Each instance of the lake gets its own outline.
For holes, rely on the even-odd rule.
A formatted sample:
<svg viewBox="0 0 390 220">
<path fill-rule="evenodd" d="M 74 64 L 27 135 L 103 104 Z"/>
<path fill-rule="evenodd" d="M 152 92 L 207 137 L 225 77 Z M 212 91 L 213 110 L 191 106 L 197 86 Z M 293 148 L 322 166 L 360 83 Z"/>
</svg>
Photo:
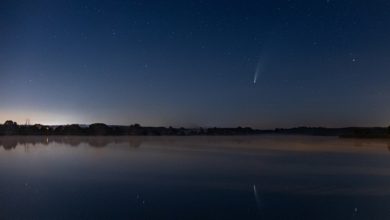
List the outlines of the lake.
<svg viewBox="0 0 390 220">
<path fill-rule="evenodd" d="M 390 219 L 390 140 L 342 139 L 335 137 L 291 136 L 264 136 L 221 137 L 207 136 L 177 137 L 0 137 L 0 219 L 344 219 Z"/>
</svg>

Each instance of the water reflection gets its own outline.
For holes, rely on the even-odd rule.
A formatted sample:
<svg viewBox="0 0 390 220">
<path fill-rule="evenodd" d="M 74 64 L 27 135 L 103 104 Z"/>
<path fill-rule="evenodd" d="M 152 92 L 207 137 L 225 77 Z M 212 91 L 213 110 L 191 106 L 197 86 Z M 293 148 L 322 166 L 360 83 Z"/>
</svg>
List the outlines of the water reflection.
<svg viewBox="0 0 390 220">
<path fill-rule="evenodd" d="M 47 146 L 54 143 L 57 144 L 63 144 L 68 145 L 73 147 L 77 147 L 84 143 L 88 144 L 88 146 L 98 148 L 106 147 L 110 144 L 126 143 L 129 147 L 136 148 L 140 147 L 142 143 L 141 138 L 133 137 L 135 138 L 123 137 L 101 137 L 95 136 L 91 137 L 85 136 L 51 136 L 47 137 L 43 136 L 7 136 L 3 137 L 0 137 L 0 147 L 2 147 L 6 150 L 10 150 L 14 149 L 18 146 L 26 146 L 33 145 L 31 146 L 40 145 L 45 145 Z"/>
<path fill-rule="evenodd" d="M 91 147 L 98 148 L 106 147 L 111 144 L 124 144 L 132 148 L 139 148 L 144 143 L 156 144 L 160 146 L 167 146 L 173 148 L 178 146 L 182 147 L 197 146 L 196 150 L 209 149 L 221 149 L 226 150 L 239 148 L 248 150 L 253 149 L 266 149 L 279 150 L 302 151 L 316 151 L 337 152 L 344 151 L 351 152 L 351 146 L 355 146 L 357 151 L 374 153 L 378 152 L 382 153 L 385 150 L 390 152 L 390 140 L 386 139 L 346 139 L 334 137 L 293 136 L 273 135 L 263 135 L 259 136 L 195 136 L 191 137 L 169 136 L 165 137 L 123 136 L 58 136 L 0 136 L 0 146 L 5 150 L 12 150 L 20 146 L 26 147 L 39 145 L 48 146 L 52 144 L 62 144 L 75 147 L 85 144 Z"/>
<path fill-rule="evenodd" d="M 242 136 L 210 137 L 206 136 L 186 137 L 105 137 L 51 136 L 47 137 L 0 137 L 0 204 L 2 204 L 0 219 L 29 219 L 32 215 L 38 219 L 260 219 L 390 219 L 390 157 L 388 140 L 341 139 L 334 137 L 288 136 Z"/>
</svg>

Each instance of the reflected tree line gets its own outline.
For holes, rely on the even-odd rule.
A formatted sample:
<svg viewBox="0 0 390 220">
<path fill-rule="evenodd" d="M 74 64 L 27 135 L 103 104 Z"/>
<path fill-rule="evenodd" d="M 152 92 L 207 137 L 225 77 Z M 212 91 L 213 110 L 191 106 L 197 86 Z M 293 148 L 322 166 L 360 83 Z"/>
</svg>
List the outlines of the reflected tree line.
<svg viewBox="0 0 390 220">
<path fill-rule="evenodd" d="M 280 139 L 275 136 L 267 136 L 272 139 L 262 138 L 254 138 L 239 136 L 218 136 L 200 137 L 195 136 L 192 138 L 186 137 L 172 136 L 166 137 L 162 136 L 156 137 L 130 136 L 0 136 L 0 148 L 7 150 L 12 150 L 18 147 L 23 147 L 27 150 L 31 147 L 38 146 L 36 147 L 48 146 L 54 144 L 71 147 L 77 147 L 85 145 L 89 147 L 98 148 L 103 148 L 108 146 L 111 144 L 119 144 L 122 146 L 127 146 L 130 148 L 140 148 L 143 144 L 172 147 L 178 146 L 183 147 L 196 145 L 196 150 L 208 149 L 211 147 L 219 147 L 232 148 L 239 147 L 239 149 L 245 149 L 249 150 L 253 147 L 258 148 L 256 147 L 268 145 L 276 147 L 285 146 L 290 144 L 291 138 Z M 334 144 L 336 145 L 342 143 L 343 145 L 359 147 L 371 146 L 379 144 L 384 147 L 390 152 L 390 140 L 386 139 L 334 139 Z M 305 145 L 312 146 L 313 144 L 322 144 L 316 142 L 308 141 L 307 143 L 304 141 L 298 142 L 300 142 L 300 146 Z M 326 142 L 326 146 L 333 143 Z"/>
<path fill-rule="evenodd" d="M 139 148 L 142 144 L 143 141 L 142 138 L 132 137 L 103 137 L 93 136 L 89 137 L 67 136 L 46 136 L 48 137 L 40 136 L 5 136 L 0 138 L 0 147 L 2 147 L 6 150 L 10 150 L 14 149 L 18 146 L 23 145 L 42 145 L 47 146 L 54 143 L 57 144 L 65 144 L 72 147 L 77 147 L 84 143 L 91 147 L 100 148 L 105 147 L 111 144 L 125 143 L 132 148 Z"/>
<path fill-rule="evenodd" d="M 73 147 L 78 147 L 83 144 L 86 144 L 91 147 L 98 148 L 106 147 L 111 144 L 124 144 L 132 148 L 140 148 L 144 142 L 156 143 L 170 146 L 174 145 L 177 143 L 200 143 L 201 146 L 206 143 L 211 144 L 221 143 L 222 140 L 215 136 L 216 139 L 178 139 L 178 136 L 171 136 L 167 137 L 161 136 L 152 137 L 138 136 L 41 136 L 37 135 L 35 136 L 0 136 L 0 148 L 2 147 L 6 150 L 11 150 L 16 148 L 19 146 L 48 146 L 52 144 L 66 145 Z M 223 138 L 230 143 L 241 144 L 251 144 L 255 140 L 245 139 L 241 137 L 226 136 L 227 140 Z"/>
</svg>

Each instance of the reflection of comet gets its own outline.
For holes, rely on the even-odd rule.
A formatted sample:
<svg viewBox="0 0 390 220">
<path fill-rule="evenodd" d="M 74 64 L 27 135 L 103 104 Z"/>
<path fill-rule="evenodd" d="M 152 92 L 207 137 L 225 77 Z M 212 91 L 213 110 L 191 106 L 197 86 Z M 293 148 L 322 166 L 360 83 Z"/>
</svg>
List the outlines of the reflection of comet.
<svg viewBox="0 0 390 220">
<path fill-rule="evenodd" d="M 259 211 L 261 208 L 260 198 L 259 197 L 257 192 L 256 185 L 253 185 L 254 196 L 256 201 L 256 204 Z"/>
</svg>

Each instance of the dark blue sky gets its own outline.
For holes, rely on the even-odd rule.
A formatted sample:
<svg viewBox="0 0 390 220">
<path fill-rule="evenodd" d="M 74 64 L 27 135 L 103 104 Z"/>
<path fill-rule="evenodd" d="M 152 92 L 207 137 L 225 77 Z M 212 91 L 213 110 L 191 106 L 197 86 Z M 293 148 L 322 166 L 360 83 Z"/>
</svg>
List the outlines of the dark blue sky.
<svg viewBox="0 0 390 220">
<path fill-rule="evenodd" d="M 140 1 L 24 0 L 1 0 L 0 8 L 0 120 L 12 119 L 22 123 L 28 118 L 34 123 L 54 124 L 103 122 L 110 124 L 127 124 L 189 126 L 251 126 L 259 128 L 289 127 L 296 126 L 381 126 L 390 124 L 390 2 L 386 0 L 338 0 L 200 1 Z M 257 83 L 253 83 L 255 72 L 259 65 Z"/>
</svg>

